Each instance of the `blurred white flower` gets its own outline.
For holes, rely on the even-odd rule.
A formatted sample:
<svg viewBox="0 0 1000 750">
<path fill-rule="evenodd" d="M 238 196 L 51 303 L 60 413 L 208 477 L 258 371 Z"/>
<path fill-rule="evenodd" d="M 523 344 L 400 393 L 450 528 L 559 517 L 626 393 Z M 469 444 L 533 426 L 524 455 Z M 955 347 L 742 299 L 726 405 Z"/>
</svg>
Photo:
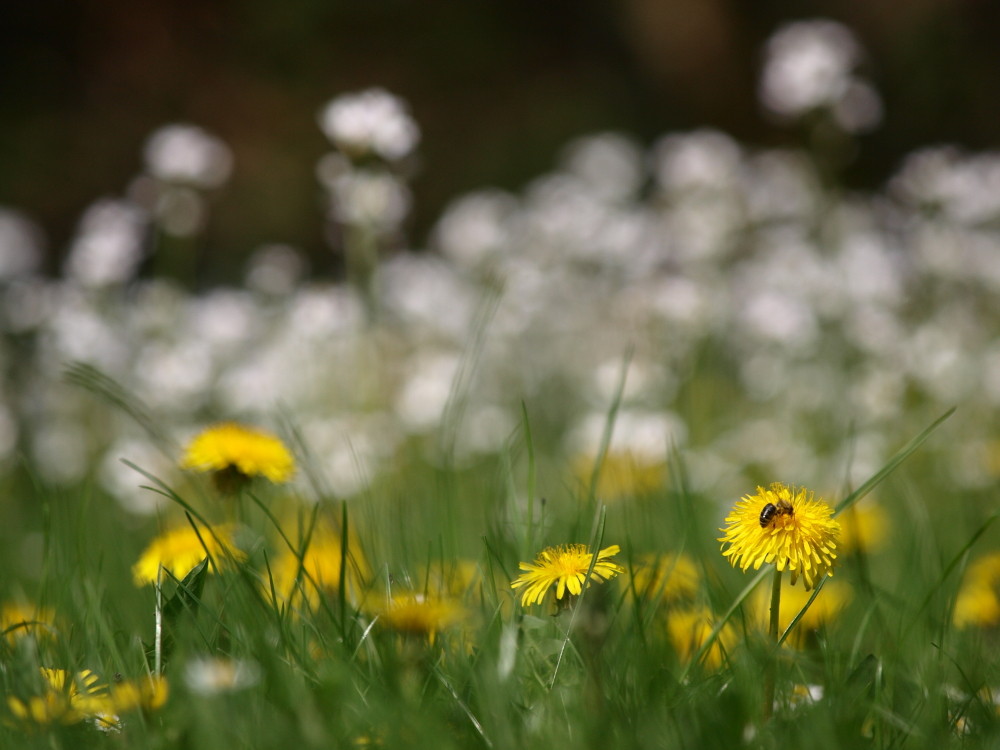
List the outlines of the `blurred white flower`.
<svg viewBox="0 0 1000 750">
<path fill-rule="evenodd" d="M 498 190 L 473 192 L 457 199 L 449 205 L 435 227 L 433 234 L 433 245 L 449 260 L 461 266 L 474 269 L 487 266 L 512 243 L 511 219 L 518 206 L 515 197 Z"/>
<path fill-rule="evenodd" d="M 679 416 L 671 412 L 633 409 L 622 409 L 616 414 L 609 450 L 627 454 L 654 462 L 666 462 L 669 458 L 671 451 L 684 445 L 687 438 L 687 426 Z M 598 455 L 607 421 L 607 413 L 592 412 L 582 418 L 569 433 L 566 440 L 568 451 L 571 455 Z"/>
<path fill-rule="evenodd" d="M 252 660 L 205 656 L 190 658 L 184 665 L 184 682 L 193 693 L 208 696 L 239 691 L 255 686 L 260 682 L 261 676 L 260 666 Z"/>
<path fill-rule="evenodd" d="M 880 122 L 882 113 L 881 101 L 876 91 L 866 82 L 853 74 L 862 57 L 861 49 L 854 35 L 842 24 L 827 20 L 792 22 L 778 30 L 767 42 L 765 62 L 760 84 L 760 97 L 766 108 L 779 115 L 794 118 L 820 107 L 830 107 L 840 126 L 848 132 L 861 132 L 872 128 Z"/>
<path fill-rule="evenodd" d="M 0 206 L 0 281 L 5 281 L 30 274 L 38 269 L 42 259 L 44 237 L 41 229 L 24 214 L 16 210 Z"/>
<path fill-rule="evenodd" d="M 159 128 L 146 141 L 144 152 L 147 168 L 154 177 L 167 182 L 184 183 L 201 188 L 214 188 L 223 184 L 229 177 L 232 166 L 232 153 L 224 142 L 197 126 L 186 124 L 171 124 Z"/>
<path fill-rule="evenodd" d="M 372 88 L 358 93 L 342 95 L 332 100 L 321 112 L 319 120 L 321 129 L 336 146 L 350 156 L 358 157 L 373 153 L 388 161 L 397 161 L 411 154 L 419 143 L 421 132 L 409 113 L 408 107 L 402 99 L 380 88 Z"/>
<path fill-rule="evenodd" d="M 421 330 L 462 342 L 470 331 L 480 292 L 450 266 L 437 257 L 401 254 L 379 266 L 376 282 L 380 297 L 386 309 L 414 332 Z"/>
<path fill-rule="evenodd" d="M 398 177 L 385 170 L 359 169 L 342 174 L 334 181 L 331 195 L 333 216 L 339 221 L 349 225 L 375 228 L 381 231 L 392 231 L 397 230 L 410 211 L 412 199 L 409 189 Z"/>
<path fill-rule="evenodd" d="M 298 251 L 290 245 L 276 243 L 262 245 L 253 254 L 247 264 L 246 284 L 249 289 L 269 295 L 282 296 L 290 294 L 298 284 L 307 270 L 306 261 Z"/>
<path fill-rule="evenodd" d="M 167 482 L 175 467 L 175 463 L 146 439 L 122 436 L 107 449 L 99 467 L 99 476 L 102 486 L 117 499 L 121 506 L 128 511 L 140 515 L 153 515 L 171 502 L 161 494 L 140 488 L 150 483 L 148 478 L 123 462 L 123 459 Z"/>
<path fill-rule="evenodd" d="M 698 190 L 717 190 L 734 187 L 740 174 L 742 158 L 740 146 L 728 135 L 708 128 L 689 133 L 668 135 L 659 140 L 653 150 L 653 168 L 658 184 L 669 194 L 676 194 L 683 198 L 697 195 Z"/>
<path fill-rule="evenodd" d="M 126 282 L 133 278 L 145 254 L 144 240 L 147 220 L 146 214 L 133 204 L 121 200 L 103 199 L 89 206 L 81 219 L 76 236 L 71 245 L 65 268 L 66 275 L 71 279 L 87 286 L 102 286 Z"/>
<path fill-rule="evenodd" d="M 607 202 L 623 203 L 636 197 L 644 179 L 643 155 L 636 143 L 624 135 L 615 133 L 602 133 L 583 137 L 570 143 L 566 148 L 563 156 L 564 170 L 586 183 L 592 192 Z"/>
<path fill-rule="evenodd" d="M 420 355 L 407 366 L 404 381 L 395 402 L 395 411 L 408 431 L 419 433 L 428 431 L 438 426 L 454 389 L 460 363 L 459 355 L 449 352 L 432 353 L 428 352 Z"/>
</svg>

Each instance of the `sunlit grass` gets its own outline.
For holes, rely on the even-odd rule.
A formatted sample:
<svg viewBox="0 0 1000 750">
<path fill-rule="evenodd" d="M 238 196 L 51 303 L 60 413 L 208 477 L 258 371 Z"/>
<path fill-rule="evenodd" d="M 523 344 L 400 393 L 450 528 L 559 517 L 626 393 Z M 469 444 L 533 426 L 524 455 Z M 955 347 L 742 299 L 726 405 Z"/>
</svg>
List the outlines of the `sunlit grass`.
<svg viewBox="0 0 1000 750">
<path fill-rule="evenodd" d="M 403 461 L 396 476 L 361 496 L 302 506 L 280 488 L 249 483 L 233 498 L 195 476 L 176 489 L 147 482 L 148 490 L 177 496 L 155 527 L 131 522 L 108 496 L 86 485 L 59 493 L 36 491 L 41 513 L 4 532 L 5 599 L 20 606 L 4 611 L 3 680 L 7 696 L 0 736 L 8 747 L 280 747 L 549 747 L 566 744 L 608 747 L 801 746 L 826 747 L 987 744 L 997 739 L 996 660 L 990 627 L 954 627 L 952 611 L 967 558 L 982 554 L 976 535 L 993 517 L 955 517 L 938 503 L 924 503 L 925 519 L 913 519 L 913 506 L 934 474 L 916 453 L 872 488 L 887 519 L 880 544 L 854 542 L 837 561 L 833 582 L 783 608 L 781 628 L 795 627 L 780 647 L 768 636 L 760 589 L 745 585 L 755 578 L 731 569 L 716 543 L 721 520 L 713 505 L 670 482 L 607 506 L 568 489 L 530 524 L 535 545 L 619 545 L 624 574 L 586 588 L 557 607 L 554 600 L 524 607 L 512 586 L 530 525 L 525 513 L 506 513 L 508 484 L 524 482 L 523 463 L 488 462 L 470 469 L 444 469 Z M 206 565 L 161 573 L 159 605 L 155 586 L 135 586 L 131 569 L 155 535 L 175 522 L 207 532 L 203 520 L 238 515 L 241 551 L 211 573 Z M 103 697 L 126 681 L 141 685 L 159 664 L 170 691 L 165 700 L 135 701 L 111 716 L 42 683 L 39 667 L 95 674 Z M 655 567 L 657 557 L 683 567 L 684 585 L 671 587 L 672 568 Z M 775 672 L 774 704 L 766 708 L 762 674 Z M 944 518 L 951 522 L 945 535 L 934 532 Z M 683 471 L 683 453 L 672 470 Z"/>
</svg>

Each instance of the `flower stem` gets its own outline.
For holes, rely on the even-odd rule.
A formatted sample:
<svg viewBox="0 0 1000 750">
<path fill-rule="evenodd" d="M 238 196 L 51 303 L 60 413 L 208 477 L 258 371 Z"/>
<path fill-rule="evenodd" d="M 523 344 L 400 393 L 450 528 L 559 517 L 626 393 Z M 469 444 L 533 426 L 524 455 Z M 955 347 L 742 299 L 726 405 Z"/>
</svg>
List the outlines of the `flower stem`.
<svg viewBox="0 0 1000 750">
<path fill-rule="evenodd" d="M 777 648 L 768 660 L 765 671 L 763 719 L 767 721 L 772 717 L 775 692 L 776 663 L 778 657 Z M 771 640 L 776 643 L 779 636 L 779 621 L 782 572 L 776 568 L 774 574 L 772 586 L 769 625 L 768 631 Z"/>
<path fill-rule="evenodd" d="M 163 567 L 161 565 L 158 570 L 155 591 L 156 597 L 154 618 L 155 620 L 154 643 L 154 674 L 158 677 L 161 675 L 162 667 L 162 575 Z"/>
</svg>

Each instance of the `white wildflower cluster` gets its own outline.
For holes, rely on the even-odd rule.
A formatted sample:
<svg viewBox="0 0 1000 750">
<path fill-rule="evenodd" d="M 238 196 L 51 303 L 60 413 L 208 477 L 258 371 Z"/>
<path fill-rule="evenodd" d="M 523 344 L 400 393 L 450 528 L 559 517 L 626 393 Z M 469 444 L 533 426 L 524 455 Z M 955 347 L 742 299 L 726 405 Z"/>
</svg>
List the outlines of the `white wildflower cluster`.
<svg viewBox="0 0 1000 750">
<path fill-rule="evenodd" d="M 1 267 L 0 314 L 5 379 L 0 390 L 0 459 L 24 452 L 46 482 L 75 482 L 90 473 L 136 513 L 155 509 L 134 499 L 143 477 L 130 476 L 120 457 L 160 470 L 163 451 L 126 416 L 109 417 L 107 406 L 63 376 L 67 362 L 86 362 L 120 383 L 168 434 L 185 434 L 209 412 L 253 421 L 279 409 L 294 420 L 330 490 L 349 497 L 390 471 L 403 448 L 464 462 L 503 453 L 520 426 L 523 400 L 536 427 L 571 454 L 595 451 L 604 437 L 604 415 L 621 392 L 611 449 L 655 460 L 681 450 L 692 487 L 724 497 L 739 493 L 751 468 L 769 475 L 861 480 L 895 448 L 951 405 L 964 404 L 955 438 L 940 447 L 959 484 L 982 487 L 998 478 L 1000 454 L 989 415 L 1000 403 L 1000 237 L 997 156 L 940 148 L 917 153 L 875 194 L 841 194 L 824 187 L 808 157 L 795 151 L 755 151 L 716 131 L 667 134 L 647 149 L 622 134 L 598 134 L 570 143 L 558 167 L 515 194 L 492 189 L 458 197 L 440 216 L 427 248 L 382 259 L 373 270 L 374 318 L 356 284 L 310 281 L 294 247 L 267 245 L 251 259 L 244 287 L 193 293 L 161 278 L 133 279 L 149 245 L 144 232 L 151 215 L 131 202 L 102 201 L 86 212 L 59 280 L 34 275 L 41 240 L 0 215 Z M 419 134 L 400 100 L 378 91 L 336 100 L 322 116 L 325 130 L 339 150 L 324 162 L 328 182 L 377 180 L 359 154 L 379 160 L 381 170 L 413 154 Z M 784 111 L 834 102 L 849 86 L 857 51 L 834 26 L 799 28 L 818 58 Z M 211 170 L 195 156 L 214 149 L 165 141 L 149 168 L 159 180 L 192 183 Z M 397 222 L 406 214 L 403 193 L 369 183 L 357 205 L 337 208 L 344 222 Z M 806 54 L 787 41 L 772 44 L 769 56 Z M 830 452 L 828 446 L 850 444 L 858 450 Z"/>
<path fill-rule="evenodd" d="M 765 64 L 760 85 L 760 97 L 768 110 L 782 117 L 797 118 L 819 109 L 829 110 L 838 125 L 849 133 L 865 132 L 877 126 L 882 118 L 882 103 L 876 89 L 856 71 L 862 60 L 861 48 L 851 31 L 835 21 L 816 20 L 791 23 L 778 31 L 767 43 Z"/>
<path fill-rule="evenodd" d="M 318 168 L 318 176 L 330 195 L 330 214 L 335 221 L 350 228 L 358 228 L 384 234 L 397 230 L 409 213 L 411 198 L 406 182 L 406 160 L 413 158 L 420 139 L 420 130 L 402 99 L 380 88 L 372 88 L 361 92 L 337 97 L 324 107 L 319 116 L 320 128 L 337 149 L 322 159 Z"/>
</svg>

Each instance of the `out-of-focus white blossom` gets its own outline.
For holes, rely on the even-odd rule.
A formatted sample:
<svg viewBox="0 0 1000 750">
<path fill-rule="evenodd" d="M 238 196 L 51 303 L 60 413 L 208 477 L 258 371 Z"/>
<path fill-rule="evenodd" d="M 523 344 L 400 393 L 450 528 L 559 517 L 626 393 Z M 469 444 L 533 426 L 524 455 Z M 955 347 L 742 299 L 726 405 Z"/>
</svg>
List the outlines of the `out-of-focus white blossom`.
<svg viewBox="0 0 1000 750">
<path fill-rule="evenodd" d="M 411 431 L 421 433 L 438 426 L 456 385 L 456 378 L 460 363 L 459 358 L 456 354 L 443 352 L 434 354 L 429 353 L 420 356 L 407 367 L 405 378 L 395 403 L 395 411 L 406 428 Z"/>
<path fill-rule="evenodd" d="M 154 177 L 167 182 L 188 184 L 200 188 L 215 188 L 223 184 L 229 177 L 232 167 L 232 153 L 224 142 L 201 128 L 190 124 L 171 124 L 159 128 L 147 139 L 144 150 L 147 169 Z"/>
<path fill-rule="evenodd" d="M 409 189 L 400 179 L 388 171 L 363 169 L 348 172 L 335 179 L 332 192 L 332 213 L 337 220 L 348 225 L 377 228 L 382 231 L 392 231 L 398 229 L 410 211 L 412 201 Z"/>
<path fill-rule="evenodd" d="M 0 281 L 5 281 L 30 274 L 38 268 L 41 262 L 44 242 L 44 237 L 40 228 L 24 214 L 16 210 L 0 206 Z"/>
<path fill-rule="evenodd" d="M 321 129 L 334 144 L 345 153 L 353 157 L 359 157 L 372 153 L 388 161 L 397 161 L 411 154 L 419 143 L 421 131 L 410 115 L 408 106 L 402 99 L 380 88 L 372 88 L 358 93 L 342 95 L 332 100 L 321 112 L 319 120 Z"/>
<path fill-rule="evenodd" d="M 252 687 L 259 683 L 261 676 L 260 667 L 255 661 L 209 656 L 190 658 L 184 665 L 184 681 L 189 690 L 199 695 L 208 696 L 239 691 Z"/>
<path fill-rule="evenodd" d="M 516 198 L 498 190 L 477 192 L 461 197 L 449 205 L 435 227 L 433 235 L 433 244 L 445 257 L 461 266 L 475 269 L 486 266 L 504 252 L 511 242 L 511 230 L 510 221 L 517 208 Z"/>
<path fill-rule="evenodd" d="M 760 84 L 760 97 L 766 108 L 779 115 L 794 118 L 821 107 L 829 108 L 842 128 L 848 132 L 862 132 L 876 126 L 882 119 L 881 99 L 870 84 L 856 76 L 855 69 L 861 61 L 861 49 L 854 35 L 844 25 L 828 20 L 792 22 L 778 30 L 767 42 L 765 62 Z"/>
<path fill-rule="evenodd" d="M 637 144 L 625 136 L 617 133 L 603 133 L 581 138 L 569 144 L 563 158 L 565 171 L 577 177 L 587 184 L 590 190 L 607 202 L 626 202 L 636 197 L 644 179 L 643 155 Z"/>
<path fill-rule="evenodd" d="M 258 248 L 251 257 L 247 265 L 246 284 L 248 288 L 268 295 L 285 296 L 293 292 L 306 271 L 306 263 L 302 255 L 289 245 L 281 244 L 267 244 Z"/>
<path fill-rule="evenodd" d="M 132 279 L 145 255 L 146 214 L 134 205 L 121 200 L 103 199 L 91 205 L 83 215 L 65 265 L 65 272 L 68 277 L 86 286 L 101 286 L 122 283 Z"/>
</svg>

